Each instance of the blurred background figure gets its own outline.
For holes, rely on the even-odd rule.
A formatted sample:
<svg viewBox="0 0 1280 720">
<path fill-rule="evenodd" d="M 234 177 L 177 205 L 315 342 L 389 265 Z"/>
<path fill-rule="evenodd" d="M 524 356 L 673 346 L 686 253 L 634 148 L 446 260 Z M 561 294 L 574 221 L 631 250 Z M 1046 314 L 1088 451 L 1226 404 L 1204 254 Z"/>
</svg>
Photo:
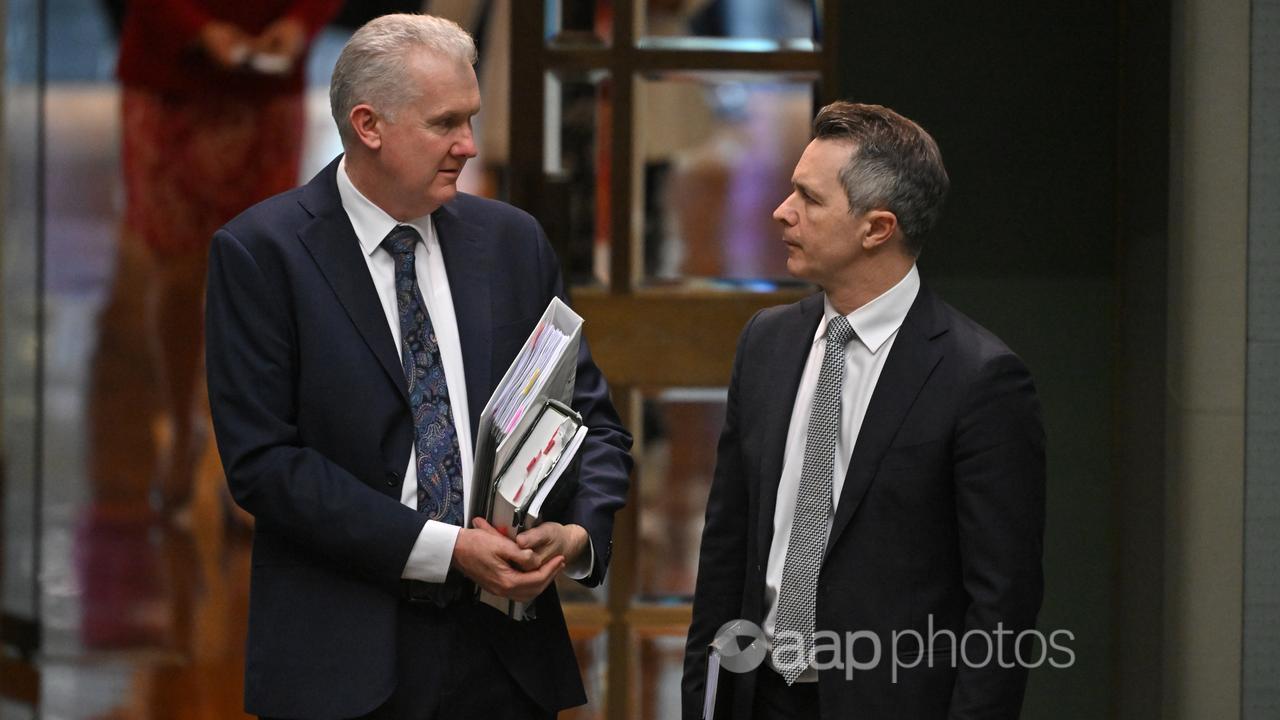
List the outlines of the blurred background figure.
<svg viewBox="0 0 1280 720">
<path fill-rule="evenodd" d="M 208 443 L 208 414 L 202 382 L 203 296 L 209 238 L 220 225 L 257 201 L 296 186 L 303 142 L 305 57 L 312 38 L 337 12 L 341 0 L 131 0 L 124 5 L 117 72 L 121 83 L 122 159 L 125 205 L 120 229 L 114 278 L 98 322 L 98 340 L 90 372 L 87 415 L 88 474 L 93 496 L 80 530 L 78 566 L 86 596 L 81 636 L 90 648 L 149 645 L 161 642 L 169 620 L 161 595 L 162 576 L 155 572 L 151 535 L 157 518 L 185 523 L 195 477 Z"/>
</svg>

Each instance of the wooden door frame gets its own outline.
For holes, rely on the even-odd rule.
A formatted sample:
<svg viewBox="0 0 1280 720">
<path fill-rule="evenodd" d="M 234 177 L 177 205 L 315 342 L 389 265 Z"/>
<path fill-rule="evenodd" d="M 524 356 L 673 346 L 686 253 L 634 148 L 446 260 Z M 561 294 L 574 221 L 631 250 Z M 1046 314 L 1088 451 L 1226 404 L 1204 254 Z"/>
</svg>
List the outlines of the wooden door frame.
<svg viewBox="0 0 1280 720">
<path fill-rule="evenodd" d="M 639 76 L 674 71 L 803 74 L 816 79 L 818 105 L 833 99 L 839 86 L 838 61 L 834 42 L 816 42 L 811 50 L 782 47 L 767 51 L 705 47 L 689 49 L 639 38 L 643 0 L 611 0 L 613 37 L 602 42 L 582 32 L 544 42 L 546 0 L 512 1 L 509 201 L 541 217 L 555 215 L 544 172 L 545 80 L 550 72 L 608 71 L 612 109 L 608 132 L 610 163 L 608 182 L 610 257 L 607 287 L 573 289 L 574 306 L 586 320 L 594 357 L 609 380 L 618 409 L 628 428 L 642 427 L 640 389 L 662 387 L 722 387 L 727 385 L 739 330 L 759 308 L 795 301 L 810 291 L 798 289 L 758 292 L 643 287 L 640 232 L 634 210 L 637 199 L 635 100 Z M 679 633 L 688 628 L 692 606 L 633 602 L 637 565 L 638 524 L 636 509 L 638 473 L 634 473 L 627 508 L 618 514 L 608 595 L 604 605 L 566 603 L 566 615 L 570 625 L 607 631 L 608 661 L 604 717 L 615 720 L 633 717 L 636 698 L 632 668 L 632 639 L 638 628 L 646 634 Z M 837 2 L 818 0 L 823 38 L 838 37 Z M 643 438 L 636 437 L 635 457 L 643 457 Z"/>
</svg>

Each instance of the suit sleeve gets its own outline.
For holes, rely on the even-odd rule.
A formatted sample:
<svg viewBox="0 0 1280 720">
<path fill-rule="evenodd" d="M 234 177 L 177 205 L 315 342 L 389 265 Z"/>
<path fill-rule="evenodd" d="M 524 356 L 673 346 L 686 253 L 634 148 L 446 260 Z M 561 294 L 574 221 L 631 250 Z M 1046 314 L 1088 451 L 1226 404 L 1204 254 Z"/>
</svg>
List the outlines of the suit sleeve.
<svg viewBox="0 0 1280 720">
<path fill-rule="evenodd" d="M 1014 641 L 1019 631 L 1034 628 L 1043 595 L 1042 563 L 1046 480 L 1045 440 L 1040 405 L 1028 370 L 1016 356 L 1005 352 L 986 363 L 964 404 L 956 431 L 954 481 L 963 584 L 970 601 L 965 618 L 965 631 L 980 631 L 1003 646 L 983 667 L 960 662 L 948 716 L 954 720 L 977 718 L 1018 718 L 1028 671 L 1015 663 Z"/>
<path fill-rule="evenodd" d="M 626 502 L 630 484 L 632 436 L 624 427 L 612 402 L 606 378 L 592 359 L 585 334 L 580 344 L 572 406 L 582 417 L 589 429 L 581 451 L 582 459 L 579 474 L 579 487 L 566 515 L 566 523 L 579 525 L 587 531 L 593 556 L 589 564 L 590 570 L 586 577 L 576 579 L 587 587 L 595 587 L 603 582 L 611 558 L 614 515 Z M 539 267 L 548 303 L 553 295 L 568 304 L 568 298 L 564 290 L 559 264 L 541 226 L 530 218 L 537 235 Z"/>
<path fill-rule="evenodd" d="M 705 689 L 707 649 L 722 624 L 740 616 L 744 591 L 748 541 L 748 495 L 741 444 L 740 377 L 747 353 L 748 338 L 758 314 L 747 325 L 740 337 L 735 356 L 728 395 L 725 422 L 717 445 L 717 460 L 707 504 L 700 549 L 691 625 L 687 639 L 682 682 L 682 719 L 693 720 L 701 718 Z M 728 687 L 722 684 L 717 702 L 718 706 L 728 706 Z"/>
<path fill-rule="evenodd" d="M 224 229 L 214 235 L 211 248 L 206 307 L 208 387 L 214 427 L 228 482 L 235 501 L 253 515 L 261 528 L 270 530 L 333 562 L 372 579 L 389 584 L 398 582 L 409 554 L 425 522 L 425 516 L 376 491 L 315 450 L 304 445 L 298 431 L 296 378 L 299 363 L 289 311 L 273 289 L 284 283 L 272 283 L 244 245 Z"/>
</svg>

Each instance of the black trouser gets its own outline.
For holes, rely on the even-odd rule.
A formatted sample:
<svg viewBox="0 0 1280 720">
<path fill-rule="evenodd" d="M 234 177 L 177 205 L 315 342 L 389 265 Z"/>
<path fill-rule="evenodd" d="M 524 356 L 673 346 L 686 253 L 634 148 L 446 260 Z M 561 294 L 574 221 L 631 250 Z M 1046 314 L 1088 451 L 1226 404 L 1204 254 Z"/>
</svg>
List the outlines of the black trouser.
<svg viewBox="0 0 1280 720">
<path fill-rule="evenodd" d="M 457 606 L 442 609 L 429 604 L 402 602 L 398 619 L 397 666 L 397 684 L 388 701 L 358 720 L 452 720 L 458 718 L 483 718 L 487 720 L 545 720 L 556 716 L 539 706 L 517 685 L 486 641 L 465 625 L 465 609 Z"/>
<path fill-rule="evenodd" d="M 766 664 L 758 668 L 756 682 L 756 701 L 754 705 L 754 720 L 816 720 L 819 716 L 818 682 L 798 683 L 788 686 L 783 678 Z"/>
</svg>

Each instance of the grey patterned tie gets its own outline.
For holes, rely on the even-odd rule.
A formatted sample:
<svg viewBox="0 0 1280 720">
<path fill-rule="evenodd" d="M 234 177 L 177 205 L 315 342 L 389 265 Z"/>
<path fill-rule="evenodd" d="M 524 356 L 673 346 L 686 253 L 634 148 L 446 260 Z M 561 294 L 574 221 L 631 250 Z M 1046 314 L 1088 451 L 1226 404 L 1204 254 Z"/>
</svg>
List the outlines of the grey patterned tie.
<svg viewBox="0 0 1280 720">
<path fill-rule="evenodd" d="M 811 407 L 802 469 L 777 604 L 777 613 L 774 631 L 774 663 L 790 686 L 808 666 L 813 642 L 817 580 L 829 531 L 828 521 L 832 500 L 832 480 L 835 446 L 841 418 L 841 391 L 845 366 L 845 347 L 855 334 L 845 317 L 839 315 L 832 318 L 827 327 L 825 352 Z M 785 642 L 778 643 L 778 638 L 788 638 Z"/>
</svg>

